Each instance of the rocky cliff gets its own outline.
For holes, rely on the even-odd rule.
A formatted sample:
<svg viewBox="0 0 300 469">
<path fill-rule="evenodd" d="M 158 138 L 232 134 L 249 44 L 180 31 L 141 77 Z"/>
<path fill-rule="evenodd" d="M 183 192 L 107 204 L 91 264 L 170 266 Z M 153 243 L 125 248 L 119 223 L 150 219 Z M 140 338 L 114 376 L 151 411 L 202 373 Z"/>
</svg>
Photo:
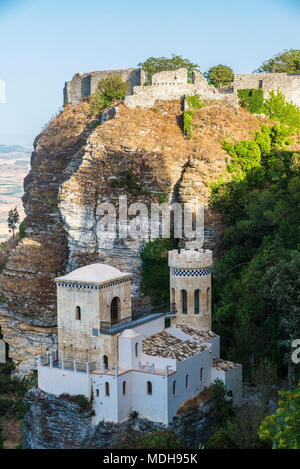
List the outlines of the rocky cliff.
<svg viewBox="0 0 300 469">
<path fill-rule="evenodd" d="M 5 340 L 9 344 L 10 354 L 22 373 L 34 366 L 34 356 L 55 344 L 56 308 L 54 278 L 77 267 L 96 261 L 110 264 L 122 270 L 134 272 L 133 300 L 138 303 L 141 299 L 139 282 L 141 242 L 125 238 L 109 246 L 97 231 L 97 207 L 102 202 L 113 202 L 117 208 L 119 194 L 128 194 L 128 206 L 132 201 L 157 202 L 159 193 L 168 194 L 168 201 L 196 202 L 208 205 L 210 194 L 210 183 L 215 180 L 224 172 L 227 155 L 222 149 L 221 143 L 224 138 L 240 139 L 249 137 L 261 125 L 258 118 L 224 103 L 208 102 L 204 108 L 195 112 L 193 124 L 194 131 L 192 139 L 184 138 L 182 131 L 182 113 L 180 100 L 160 103 L 148 110 L 132 109 L 120 104 L 116 117 L 96 127 L 89 116 L 87 103 L 66 107 L 35 140 L 31 161 L 31 170 L 24 182 L 25 193 L 23 200 L 26 217 L 26 236 L 12 253 L 0 280 L 1 301 L 0 310 L 0 327 Z M 207 209 L 205 221 L 206 247 L 213 249 L 216 255 L 221 248 L 222 228 L 219 215 Z M 114 183 L 125 170 L 133 175 L 142 191 L 131 191 Z"/>
<path fill-rule="evenodd" d="M 26 400 L 30 405 L 30 410 L 25 417 L 23 429 L 23 449 L 77 449 L 81 448 L 104 449 L 115 447 L 122 448 L 122 443 L 138 434 L 139 436 L 159 429 L 166 429 L 163 425 L 151 422 L 147 420 L 138 418 L 131 418 L 120 424 L 115 424 L 107 422 L 100 422 L 97 426 L 93 426 L 91 412 L 81 410 L 78 405 L 60 397 L 55 396 L 34 388 L 27 395 Z M 208 441 L 212 427 L 216 422 L 216 413 L 213 408 L 213 401 L 209 400 L 198 405 L 176 418 L 167 430 L 173 430 L 178 436 L 183 437 L 187 448 L 197 448 L 200 442 L 204 443 Z"/>
</svg>

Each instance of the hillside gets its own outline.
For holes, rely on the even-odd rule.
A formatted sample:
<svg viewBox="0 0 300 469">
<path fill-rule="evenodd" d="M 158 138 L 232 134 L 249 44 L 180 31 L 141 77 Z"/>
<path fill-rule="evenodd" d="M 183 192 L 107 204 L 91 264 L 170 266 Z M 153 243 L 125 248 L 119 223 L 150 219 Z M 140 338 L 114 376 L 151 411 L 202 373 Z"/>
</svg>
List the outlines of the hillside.
<svg viewBox="0 0 300 469">
<path fill-rule="evenodd" d="M 57 275 L 95 261 L 110 263 L 116 267 L 134 273 L 133 290 L 135 302 L 140 302 L 140 242 L 127 240 L 123 243 L 107 246 L 97 234 L 95 213 L 98 204 L 104 201 L 117 202 L 119 194 L 125 191 L 113 186 L 112 182 L 121 176 L 124 170 L 135 175 L 136 180 L 148 191 L 128 194 L 128 204 L 134 201 L 158 201 L 158 193 L 169 194 L 169 201 L 193 201 L 208 205 L 210 197 L 210 183 L 224 173 L 228 156 L 220 144 L 224 138 L 238 140 L 252 137 L 266 119 L 260 118 L 224 103 L 208 102 L 204 108 L 195 112 L 193 137 L 189 140 L 183 136 L 181 104 L 178 100 L 164 103 L 149 110 L 131 109 L 120 104 L 117 117 L 95 128 L 88 113 L 88 103 L 66 107 L 35 140 L 30 172 L 24 182 L 25 193 L 23 200 L 26 217 L 26 237 L 11 254 L 0 281 L 2 300 L 0 322 L 2 332 L 10 347 L 10 356 L 18 363 L 21 370 L 25 371 L 31 366 L 34 355 L 55 343 L 56 313 L 54 279 Z M 213 248 L 216 257 L 222 248 L 222 237 L 223 229 L 219 214 L 207 209 L 205 223 L 206 247 Z"/>
</svg>

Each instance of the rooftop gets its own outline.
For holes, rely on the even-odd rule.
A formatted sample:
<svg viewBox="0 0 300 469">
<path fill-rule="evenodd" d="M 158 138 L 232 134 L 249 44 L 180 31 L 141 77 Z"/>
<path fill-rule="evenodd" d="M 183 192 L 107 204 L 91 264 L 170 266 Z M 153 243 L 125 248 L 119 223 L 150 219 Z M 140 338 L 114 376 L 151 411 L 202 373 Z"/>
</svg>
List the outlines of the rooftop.
<svg viewBox="0 0 300 469">
<path fill-rule="evenodd" d="M 182 323 L 179 323 L 175 324 L 176 329 L 177 328 L 194 339 L 199 341 L 202 342 L 217 337 L 215 333 L 210 330 L 202 329 L 198 329 L 186 324 Z"/>
<path fill-rule="evenodd" d="M 99 263 L 95 263 L 79 268 L 64 276 L 56 278 L 55 281 L 72 282 L 78 282 L 87 283 L 98 284 L 131 276 L 131 274 L 127 272 L 122 272 L 116 268 L 106 264 Z"/>
<path fill-rule="evenodd" d="M 227 361 L 217 358 L 213 358 L 213 367 L 218 370 L 220 371 L 224 371 L 225 372 L 235 368 L 242 365 L 233 362 Z"/>
<path fill-rule="evenodd" d="M 184 341 L 174 337 L 164 331 L 162 331 L 154 335 L 143 340 L 142 351 L 146 354 L 150 356 L 159 356 L 164 358 L 168 358 L 175 359 L 179 361 L 182 361 L 190 357 L 198 354 L 208 349 L 207 347 L 199 343 L 188 340 Z"/>
</svg>

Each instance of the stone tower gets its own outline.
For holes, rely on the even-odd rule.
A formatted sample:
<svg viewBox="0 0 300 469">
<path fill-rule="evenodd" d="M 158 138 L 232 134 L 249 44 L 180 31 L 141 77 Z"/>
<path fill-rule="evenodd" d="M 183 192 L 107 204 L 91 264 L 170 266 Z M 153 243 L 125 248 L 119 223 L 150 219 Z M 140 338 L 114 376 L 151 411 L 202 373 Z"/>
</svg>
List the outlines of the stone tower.
<svg viewBox="0 0 300 469">
<path fill-rule="evenodd" d="M 198 250 L 189 250 L 181 249 L 179 253 L 176 249 L 169 252 L 170 282 L 170 297 L 171 303 L 176 309 L 177 313 L 176 318 L 176 322 L 182 322 L 201 329 L 211 329 L 211 279 L 212 251 L 200 249 Z"/>
</svg>

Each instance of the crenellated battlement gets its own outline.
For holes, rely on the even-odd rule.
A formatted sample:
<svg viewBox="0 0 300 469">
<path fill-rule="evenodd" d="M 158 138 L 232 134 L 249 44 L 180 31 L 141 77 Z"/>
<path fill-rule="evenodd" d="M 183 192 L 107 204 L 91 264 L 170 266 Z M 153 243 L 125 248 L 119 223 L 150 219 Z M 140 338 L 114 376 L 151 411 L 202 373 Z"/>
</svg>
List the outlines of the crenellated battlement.
<svg viewBox="0 0 300 469">
<path fill-rule="evenodd" d="M 181 249 L 179 253 L 178 250 L 169 251 L 168 258 L 168 263 L 170 268 L 181 269 L 201 269 L 213 266 L 212 265 L 212 250 L 205 250 L 201 249 L 197 250 L 191 250 Z"/>
</svg>

